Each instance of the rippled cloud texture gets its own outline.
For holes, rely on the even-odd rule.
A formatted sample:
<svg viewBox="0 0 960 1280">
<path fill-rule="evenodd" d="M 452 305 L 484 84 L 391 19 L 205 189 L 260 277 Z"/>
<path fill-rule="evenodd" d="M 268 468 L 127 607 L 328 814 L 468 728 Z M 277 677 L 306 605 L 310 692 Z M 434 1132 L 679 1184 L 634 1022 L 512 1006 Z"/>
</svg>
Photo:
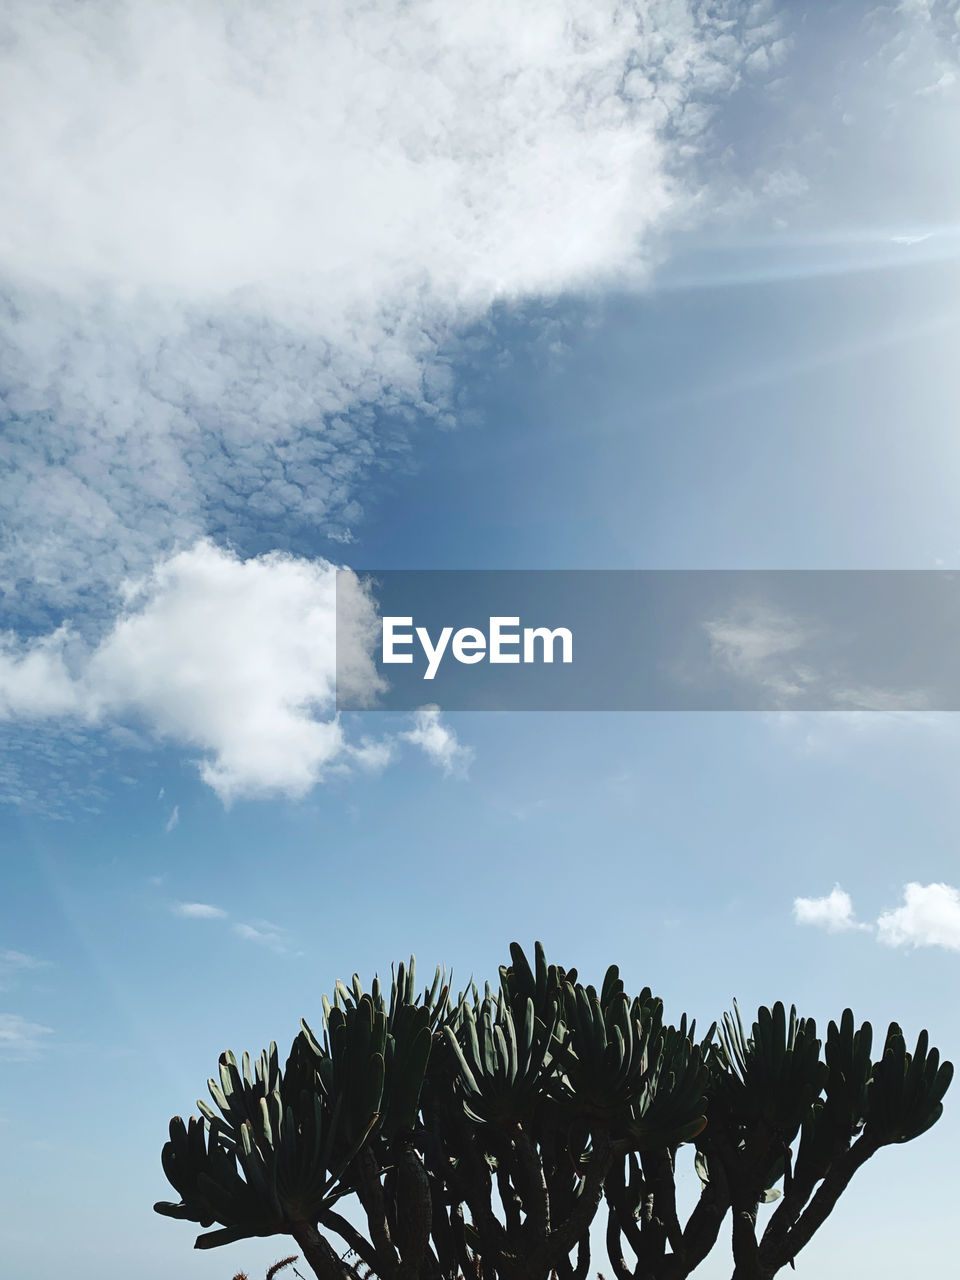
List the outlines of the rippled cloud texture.
<svg viewBox="0 0 960 1280">
<path fill-rule="evenodd" d="M 13 459 L 0 580 L 23 610 L 69 609 L 88 588 L 111 584 L 199 536 L 253 528 L 282 546 L 292 527 L 317 527 L 346 542 L 361 516 L 367 471 L 404 447 L 403 433 L 382 431 L 383 411 L 450 416 L 449 376 L 437 354 L 444 337 L 498 300 L 550 293 L 642 271 L 645 236 L 693 195 L 684 168 L 716 104 L 747 75 L 771 76 L 786 44 L 766 5 L 658 3 L 394 3 L 140 5 L 115 3 L 21 5 L 0 28 L 0 207 L 0 356 Z"/>
</svg>

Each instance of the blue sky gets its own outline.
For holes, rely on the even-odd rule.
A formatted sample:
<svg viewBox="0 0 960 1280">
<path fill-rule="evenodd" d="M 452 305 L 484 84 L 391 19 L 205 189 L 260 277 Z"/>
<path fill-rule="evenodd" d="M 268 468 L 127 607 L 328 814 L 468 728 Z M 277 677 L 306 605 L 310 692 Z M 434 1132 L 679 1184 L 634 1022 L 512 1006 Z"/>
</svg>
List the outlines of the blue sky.
<svg viewBox="0 0 960 1280">
<path fill-rule="evenodd" d="M 958 568 L 960 185 L 956 5 L 640 5 L 637 13 L 552 0 L 511 21 L 493 0 L 473 7 L 252 5 L 20 7 L 0 52 L 0 208 L 0 412 L 6 456 L 0 554 L 0 1257 L 8 1274 L 219 1278 L 275 1259 L 270 1241 L 196 1255 L 191 1228 L 152 1214 L 167 1190 L 158 1159 L 169 1116 L 190 1111 L 221 1051 L 288 1041 L 339 976 L 369 975 L 406 956 L 491 978 L 514 938 L 597 977 L 615 960 L 634 989 L 651 984 L 675 1019 L 785 999 L 824 1024 L 849 1004 L 859 1017 L 922 1028 L 956 1061 L 960 727 L 948 714 L 521 714 L 333 716 L 330 568 Z M 893 1280 L 922 1252 L 934 1270 L 948 1266 L 957 1123 L 949 1098 L 943 1121 L 915 1144 L 877 1156 L 798 1264 L 830 1280 L 865 1271 Z"/>
</svg>

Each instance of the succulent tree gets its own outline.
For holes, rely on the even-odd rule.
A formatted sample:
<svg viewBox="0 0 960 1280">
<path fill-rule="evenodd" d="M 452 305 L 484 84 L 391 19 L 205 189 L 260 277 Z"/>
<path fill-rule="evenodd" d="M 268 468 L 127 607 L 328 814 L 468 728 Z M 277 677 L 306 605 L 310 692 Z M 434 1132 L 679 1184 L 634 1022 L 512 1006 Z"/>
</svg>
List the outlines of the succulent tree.
<svg viewBox="0 0 960 1280">
<path fill-rule="evenodd" d="M 849 1010 L 818 1040 L 815 1024 L 781 1005 L 761 1009 L 748 1033 L 737 1009 L 698 1041 L 694 1023 L 664 1024 L 662 1004 L 647 988 L 631 999 L 613 965 L 598 988 L 580 983 L 577 972 L 548 964 L 538 943 L 533 967 L 515 943 L 496 990 L 470 988 L 455 997 L 443 970 L 418 994 L 413 960 L 395 970 L 389 990 L 337 982 L 317 1033 L 304 1021 L 282 1069 L 275 1043 L 255 1061 L 224 1053 L 198 1118 L 173 1118 L 162 1167 L 181 1200 L 156 1204 L 157 1212 L 210 1227 L 195 1242 L 204 1249 L 257 1236 L 291 1235 L 319 1280 L 460 1280 L 586 1280 L 597 1239 L 602 1237 L 613 1280 L 684 1280 L 711 1252 L 730 1218 L 734 1280 L 768 1280 L 792 1261 L 828 1216 L 857 1169 L 883 1146 L 909 1141 L 936 1123 L 953 1072 L 922 1031 L 912 1055 L 897 1024 L 891 1024 L 875 1060 L 870 1024 L 857 1028 Z M 685 1223 L 677 1210 L 676 1171 L 682 1146 L 691 1154 L 702 1190 Z M 761 1231 L 759 1206 L 777 1200 Z M 341 1212 L 348 1197 L 360 1212 Z"/>
</svg>

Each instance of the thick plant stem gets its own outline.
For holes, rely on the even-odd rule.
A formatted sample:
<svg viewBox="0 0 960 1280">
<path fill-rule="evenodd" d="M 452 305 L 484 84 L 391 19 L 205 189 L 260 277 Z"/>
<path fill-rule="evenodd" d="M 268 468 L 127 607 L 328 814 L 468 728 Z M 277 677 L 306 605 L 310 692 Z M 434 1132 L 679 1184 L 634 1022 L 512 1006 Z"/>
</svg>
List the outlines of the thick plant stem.
<svg viewBox="0 0 960 1280">
<path fill-rule="evenodd" d="M 328 1241 L 317 1231 L 316 1227 L 309 1223 L 298 1224 L 291 1232 L 302 1252 L 304 1259 L 310 1266 L 319 1280 L 345 1280 L 349 1273 Z"/>
</svg>

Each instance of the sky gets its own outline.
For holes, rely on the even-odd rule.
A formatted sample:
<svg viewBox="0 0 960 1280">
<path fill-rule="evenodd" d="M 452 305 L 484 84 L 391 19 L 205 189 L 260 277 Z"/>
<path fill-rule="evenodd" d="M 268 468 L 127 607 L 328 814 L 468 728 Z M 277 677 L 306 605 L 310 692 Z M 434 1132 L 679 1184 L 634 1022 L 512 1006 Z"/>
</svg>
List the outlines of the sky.
<svg viewBox="0 0 960 1280">
<path fill-rule="evenodd" d="M 221 1052 L 287 1044 L 339 977 L 369 977 L 414 952 L 422 969 L 493 979 L 513 939 L 597 980 L 616 961 L 631 989 L 652 986 L 673 1021 L 783 1000 L 825 1025 L 847 1006 L 882 1030 L 892 1020 L 960 1056 L 955 990 L 960 959 L 960 720 L 948 713 L 335 713 L 335 569 L 959 569 L 960 10 L 954 2 L 745 4 L 724 0 L 341 3 L 32 3 L 7 6 L 0 23 L 0 1068 L 0 1270 L 38 1280 L 255 1276 L 283 1250 L 263 1240 L 195 1254 L 193 1227 L 152 1213 L 169 1192 L 158 1160 L 170 1115 L 191 1113 Z M 949 1268 L 958 1117 L 949 1094 L 943 1121 L 913 1144 L 881 1152 L 858 1176 L 797 1267 L 830 1280 L 862 1273 L 893 1280 L 921 1255 L 932 1274 Z M 696 1274 L 729 1276 L 725 1245 Z"/>
</svg>

